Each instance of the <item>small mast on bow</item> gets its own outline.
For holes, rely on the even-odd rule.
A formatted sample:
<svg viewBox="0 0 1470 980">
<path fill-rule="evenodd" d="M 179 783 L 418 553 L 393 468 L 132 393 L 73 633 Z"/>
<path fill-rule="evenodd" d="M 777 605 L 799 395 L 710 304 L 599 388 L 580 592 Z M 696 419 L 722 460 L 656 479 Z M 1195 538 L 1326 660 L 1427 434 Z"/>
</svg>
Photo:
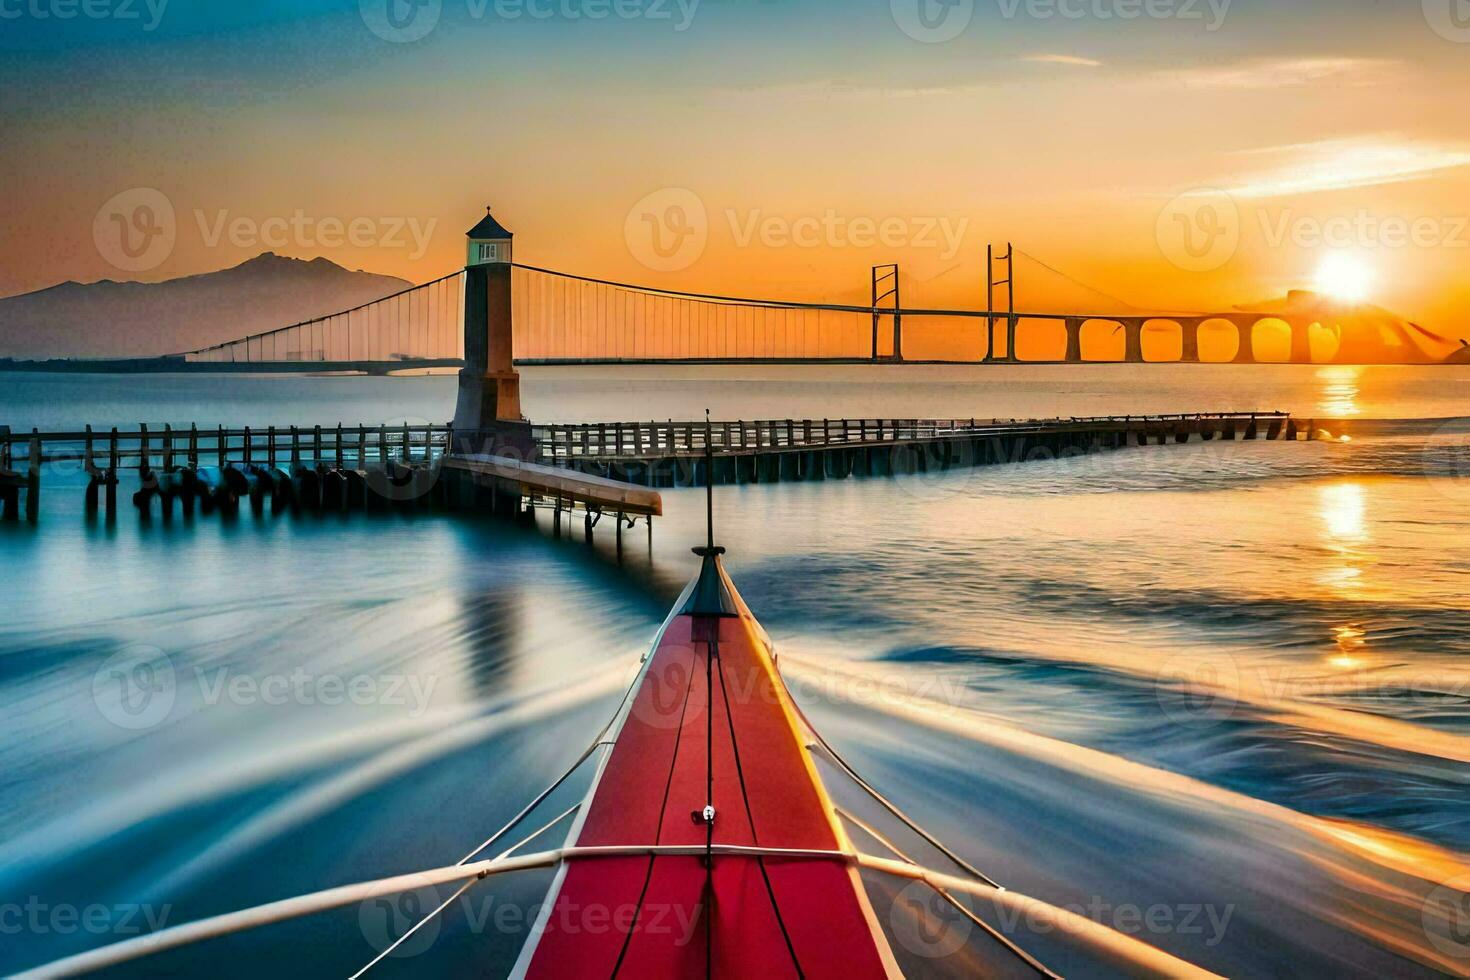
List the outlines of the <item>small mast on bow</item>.
<svg viewBox="0 0 1470 980">
<path fill-rule="evenodd" d="M 738 615 L 738 608 L 726 589 L 720 569 L 719 557 L 726 553 L 726 549 L 715 544 L 713 491 L 714 481 L 714 462 L 712 428 L 708 408 L 706 412 L 705 445 L 707 541 L 705 546 L 692 549 L 703 561 L 698 580 L 682 612 L 689 615 L 711 617 L 732 617 Z"/>
</svg>

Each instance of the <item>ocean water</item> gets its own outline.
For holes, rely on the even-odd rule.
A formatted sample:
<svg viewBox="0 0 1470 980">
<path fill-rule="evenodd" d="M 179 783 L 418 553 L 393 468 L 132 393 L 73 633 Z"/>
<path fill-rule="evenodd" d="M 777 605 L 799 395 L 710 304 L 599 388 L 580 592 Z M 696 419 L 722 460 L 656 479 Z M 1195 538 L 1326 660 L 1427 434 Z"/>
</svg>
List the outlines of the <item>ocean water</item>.
<svg viewBox="0 0 1470 980">
<path fill-rule="evenodd" d="M 1030 417 L 1280 408 L 1319 421 L 1320 441 L 1145 448 L 1097 458 L 885 479 L 720 488 L 717 523 L 733 578 L 779 648 L 783 672 L 817 727 L 880 789 L 990 875 L 1021 893 L 1069 908 L 1224 976 L 1411 977 L 1470 973 L 1470 515 L 1470 369 L 1186 366 L 950 369 L 535 369 L 524 374 L 528 415 L 549 421 L 715 417 Z M 169 924 L 352 881 L 454 863 L 567 767 L 601 728 L 668 607 L 696 566 L 688 547 L 703 538 L 703 492 L 668 490 L 650 551 L 639 528 L 619 565 L 606 527 L 591 546 L 539 530 L 436 514 L 139 521 L 126 511 L 112 527 L 84 520 L 78 473 L 48 473 L 41 524 L 0 527 L 0 973 L 130 936 L 146 921 Z M 80 377 L 0 374 L 0 422 L 16 429 L 151 424 L 371 424 L 448 419 L 454 382 L 446 378 Z M 165 955 L 117 975 L 347 975 L 368 961 L 420 905 L 374 903 Z M 484 885 L 378 970 L 387 975 L 499 975 L 511 963 L 546 878 Z M 967 960 L 874 898 L 913 974 L 954 975 Z M 1130 975 L 1131 969 L 1097 967 L 1034 923 L 1024 944 L 1068 976 Z"/>
</svg>

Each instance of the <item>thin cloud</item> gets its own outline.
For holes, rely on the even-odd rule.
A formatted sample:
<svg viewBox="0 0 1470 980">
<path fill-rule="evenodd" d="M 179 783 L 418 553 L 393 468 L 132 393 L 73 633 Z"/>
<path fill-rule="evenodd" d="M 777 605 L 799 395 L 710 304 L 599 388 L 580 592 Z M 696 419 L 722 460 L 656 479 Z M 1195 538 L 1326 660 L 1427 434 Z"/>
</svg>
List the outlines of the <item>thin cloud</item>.
<svg viewBox="0 0 1470 980">
<path fill-rule="evenodd" d="M 1247 91 L 1302 87 L 1327 82 L 1340 86 L 1371 86 L 1389 83 L 1398 76 L 1401 63 L 1393 60 L 1364 58 L 1291 58 L 1287 59 L 1255 59 L 1224 65 L 1161 71 L 1150 76 L 1152 81 L 1184 88 Z"/>
<path fill-rule="evenodd" d="M 1050 64 L 1090 68 L 1103 67 L 1104 63 L 1100 61 L 1079 56 L 1060 54 L 1037 54 L 1022 57 L 1018 60 L 1029 63 Z"/>
<path fill-rule="evenodd" d="M 1358 188 L 1427 179 L 1455 169 L 1470 166 L 1470 146 L 1418 143 L 1388 137 L 1328 140 L 1248 151 L 1247 155 L 1279 158 L 1281 162 L 1260 173 L 1230 191 L 1241 197 L 1262 198 Z"/>
</svg>

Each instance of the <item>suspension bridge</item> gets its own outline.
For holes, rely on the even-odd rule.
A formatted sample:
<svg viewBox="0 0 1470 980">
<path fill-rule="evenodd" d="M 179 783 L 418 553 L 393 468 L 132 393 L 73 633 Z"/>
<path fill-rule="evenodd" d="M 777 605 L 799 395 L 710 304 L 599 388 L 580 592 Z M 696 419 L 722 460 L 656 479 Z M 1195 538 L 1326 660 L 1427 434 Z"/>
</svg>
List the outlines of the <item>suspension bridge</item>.
<svg viewBox="0 0 1470 980">
<path fill-rule="evenodd" d="M 1281 313 L 1231 311 L 1194 313 L 1150 311 L 1084 313 L 1016 309 L 1017 248 L 1011 246 L 987 262 L 987 304 L 979 310 L 902 307 L 899 265 L 873 267 L 868 305 L 799 302 L 690 292 L 619 282 L 511 262 L 512 326 L 518 366 L 647 364 L 980 364 L 1201 361 L 1201 332 L 1212 331 L 1234 346 L 1233 363 L 1257 362 L 1257 330 L 1267 324 L 1290 329 L 1290 363 L 1313 363 L 1313 320 Z M 170 356 L 167 360 L 228 370 L 357 370 L 374 373 L 408 369 L 457 367 L 463 364 L 466 273 L 463 269 L 352 309 Z M 1173 352 L 1145 358 L 1145 331 L 1175 337 Z M 1120 356 L 1099 356 L 1086 350 L 1088 344 L 1115 352 L 1119 334 L 1123 340 Z M 1039 260 L 1033 260 L 1051 273 L 1071 279 Z M 1027 351 L 1065 350 L 1061 357 Z M 1090 293 L 1108 295 L 1072 279 Z"/>
<path fill-rule="evenodd" d="M 847 306 L 763 301 L 633 286 L 513 263 L 512 236 L 488 215 L 469 234 L 469 264 L 458 272 L 350 310 L 177 356 L 193 362 L 259 366 L 263 370 L 344 365 L 459 364 L 457 405 L 452 423 L 426 426 L 175 427 L 23 433 L 0 424 L 0 516 L 37 520 L 44 467 L 74 460 L 86 475 L 86 512 L 115 518 L 121 474 L 136 471 L 140 485 L 131 500 L 145 519 L 157 508 L 170 521 L 177 503 L 189 518 L 197 506 L 233 515 L 246 500 L 255 513 L 430 506 L 486 511 L 533 520 L 538 509 L 549 510 L 558 536 L 565 516 L 581 511 L 588 540 L 604 515 L 613 519 L 620 555 L 624 527 L 662 515 L 661 487 L 892 476 L 974 466 L 1069 458 L 1146 445 L 1312 438 L 1316 428 L 1275 412 L 1036 420 L 788 419 L 536 425 L 522 417 L 519 367 L 526 364 L 842 362 L 905 363 L 905 331 L 931 320 L 957 320 L 987 344 L 984 359 L 1016 362 L 1018 315 L 1014 311 L 1014 248 L 1002 255 L 1006 291 L 1006 312 L 903 309 L 898 266 L 874 268 L 870 306 Z M 1121 321 L 1131 356 L 1143 321 Z M 1080 319 L 1062 316 L 1068 336 L 1080 336 Z"/>
</svg>

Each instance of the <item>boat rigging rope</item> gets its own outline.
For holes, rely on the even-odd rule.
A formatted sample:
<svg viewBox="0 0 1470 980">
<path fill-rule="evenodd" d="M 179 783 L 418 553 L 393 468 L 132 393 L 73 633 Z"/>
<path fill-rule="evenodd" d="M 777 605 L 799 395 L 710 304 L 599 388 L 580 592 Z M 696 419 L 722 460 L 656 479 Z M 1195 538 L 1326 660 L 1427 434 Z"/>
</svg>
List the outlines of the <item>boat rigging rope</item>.
<svg viewBox="0 0 1470 980">
<path fill-rule="evenodd" d="M 1052 924 L 1054 932 L 1064 934 L 1093 951 L 1117 960 L 1128 975 L 1167 978 L 1173 980 L 1223 980 L 1216 975 L 1189 962 L 1077 913 L 1010 890 L 994 888 L 979 882 L 937 872 L 916 865 L 858 854 L 854 858 L 860 867 L 906 879 L 923 882 L 936 890 L 943 888 L 981 898 L 989 898 L 998 906 L 1004 906 L 1013 914 L 1032 916 Z"/>
<path fill-rule="evenodd" d="M 1004 887 L 980 871 L 908 816 L 861 777 L 812 725 L 802 709 L 793 699 L 793 704 L 816 742 L 808 746 L 809 750 L 821 748 L 834 764 L 838 765 L 854 782 L 894 816 L 966 872 L 979 881 L 1002 891 Z"/>
<path fill-rule="evenodd" d="M 625 690 L 623 697 L 613 715 L 600 731 L 589 746 L 571 767 L 524 808 L 507 824 L 459 861 L 459 865 L 464 865 L 492 845 L 523 820 L 573 775 L 599 748 L 614 744 L 605 738 L 623 712 L 642 677 L 641 672 L 638 679 Z"/>
<path fill-rule="evenodd" d="M 412 926 L 401 936 L 389 945 L 373 959 L 351 976 L 348 980 L 358 980 L 379 962 L 390 955 L 427 923 L 436 917 L 481 879 L 473 878 L 464 883 L 447 899 Z"/>
<path fill-rule="evenodd" d="M 491 846 L 522 821 L 573 775 L 594 753 L 598 748 L 608 744 L 602 740 L 602 734 L 606 733 L 606 728 L 567 771 L 541 793 L 515 816 L 512 820 L 459 861 L 456 865 L 463 866 Z"/>
<path fill-rule="evenodd" d="M 389 955 L 421 928 L 441 913 L 480 879 L 476 878 L 466 882 L 448 899 L 423 917 L 377 956 L 358 971 L 348 980 L 358 980 L 380 961 Z M 582 803 L 578 802 L 541 827 L 500 853 L 494 860 L 504 860 L 515 850 L 538 837 L 581 808 Z"/>
<path fill-rule="evenodd" d="M 950 891 L 937 885 L 930 884 L 931 888 L 954 909 L 988 934 L 1010 952 L 1040 975 L 1051 980 L 1063 980 L 1060 974 L 1055 973 L 998 930 L 982 919 L 973 911 L 958 901 Z M 900 859 L 915 867 L 922 867 L 885 835 L 854 814 L 839 807 L 837 813 L 871 836 Z"/>
</svg>

